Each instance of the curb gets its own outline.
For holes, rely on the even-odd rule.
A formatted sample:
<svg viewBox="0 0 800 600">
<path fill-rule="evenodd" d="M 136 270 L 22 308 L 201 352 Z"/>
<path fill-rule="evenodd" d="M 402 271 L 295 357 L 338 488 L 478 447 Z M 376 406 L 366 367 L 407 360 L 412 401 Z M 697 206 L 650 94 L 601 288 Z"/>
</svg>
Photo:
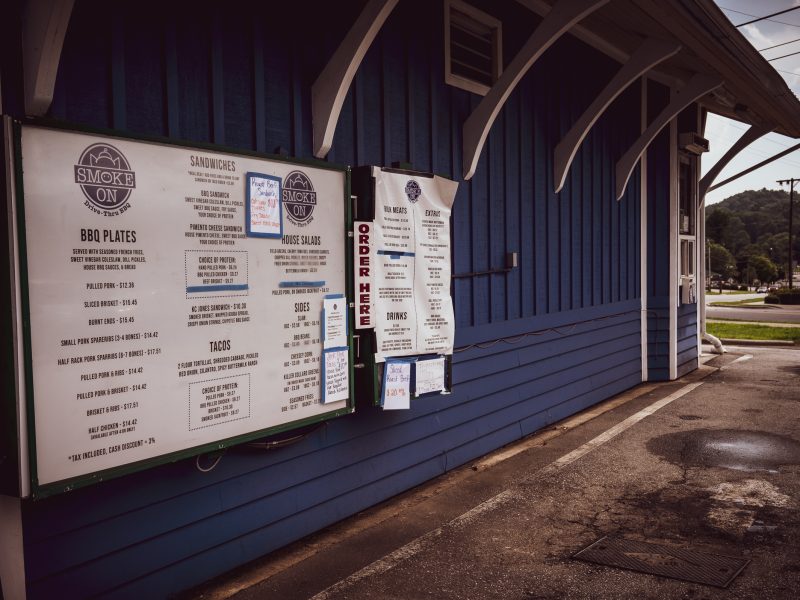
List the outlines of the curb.
<svg viewBox="0 0 800 600">
<path fill-rule="evenodd" d="M 772 309 L 779 308 L 778 306 L 770 304 L 761 304 L 753 303 L 741 304 L 737 304 L 721 302 L 711 302 L 706 306 L 717 308 L 732 308 L 755 309 Z"/>
<path fill-rule="evenodd" d="M 796 342 L 779 340 L 758 340 L 742 339 L 720 338 L 720 340 L 723 344 L 727 344 L 735 346 L 757 346 L 780 347 L 794 347 Z"/>
</svg>

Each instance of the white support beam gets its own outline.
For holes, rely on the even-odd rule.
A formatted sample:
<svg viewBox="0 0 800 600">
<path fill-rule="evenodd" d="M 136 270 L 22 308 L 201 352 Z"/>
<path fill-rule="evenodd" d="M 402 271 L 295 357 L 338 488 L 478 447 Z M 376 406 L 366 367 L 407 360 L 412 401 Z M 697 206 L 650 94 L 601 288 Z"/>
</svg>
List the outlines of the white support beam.
<svg viewBox="0 0 800 600">
<path fill-rule="evenodd" d="M 49 109 L 52 102 L 56 78 L 65 36 L 75 0 L 27 0 L 24 11 L 23 22 L 23 37 L 24 101 L 26 115 L 32 116 L 44 116 Z"/>
<path fill-rule="evenodd" d="M 774 130 L 774 126 L 762 126 L 752 125 L 714 165 L 699 182 L 699 192 L 700 206 L 704 206 L 705 195 L 716 178 L 728 163 L 745 148 L 753 142 Z"/>
<path fill-rule="evenodd" d="M 579 118 L 557 146 L 554 153 L 554 171 L 555 193 L 560 192 L 565 182 L 567 174 L 579 147 L 594 124 L 617 97 L 629 86 L 641 76 L 658 64 L 675 55 L 682 48 L 679 44 L 650 37 L 644 41 Z"/>
<path fill-rule="evenodd" d="M 669 103 L 654 120 L 647 129 L 632 145 L 616 164 L 616 197 L 618 201 L 622 198 L 629 179 L 635 167 L 643 152 L 666 125 L 690 104 L 722 85 L 723 81 L 718 77 L 701 74 L 695 74 L 682 89 L 673 94 Z"/>
<path fill-rule="evenodd" d="M 474 175 L 480 155 L 491 127 L 504 104 L 521 79 L 544 52 L 576 23 L 606 4 L 611 0 L 559 0 L 552 8 L 489 91 L 465 122 L 463 128 L 463 160 L 464 178 L 469 179 Z"/>
<path fill-rule="evenodd" d="M 710 186 L 706 192 L 707 193 L 725 185 L 739 178 L 763 167 L 772 162 L 800 149 L 800 142 L 775 155 L 726 179 L 719 183 Z"/>
<path fill-rule="evenodd" d="M 312 114 L 314 155 L 318 158 L 324 158 L 329 152 L 333 142 L 334 133 L 347 92 L 363 58 L 386 20 L 397 4 L 399 0 L 369 0 L 359 16 L 312 86 Z"/>
</svg>

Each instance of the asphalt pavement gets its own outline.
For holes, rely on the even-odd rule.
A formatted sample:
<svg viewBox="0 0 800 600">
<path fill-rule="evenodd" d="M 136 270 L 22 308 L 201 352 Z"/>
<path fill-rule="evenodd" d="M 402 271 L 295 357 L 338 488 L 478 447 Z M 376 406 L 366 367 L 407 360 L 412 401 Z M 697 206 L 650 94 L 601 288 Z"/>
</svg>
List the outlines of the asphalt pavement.
<svg viewBox="0 0 800 600">
<path fill-rule="evenodd" d="M 265 598 L 364 599 L 457 598 L 461 599 L 652 598 L 800 598 L 800 349 L 731 348 L 682 380 L 661 384 L 645 384 L 518 443 L 505 448 L 190 592 L 186 598 L 250 600 Z M 624 555 L 630 561 L 657 569 L 692 562 L 674 557 L 690 552 L 729 556 L 747 563 L 727 589 L 576 560 L 573 554 L 608 535 L 632 545 L 647 542 L 663 545 L 661 552 L 637 549 Z"/>
<path fill-rule="evenodd" d="M 762 299 L 767 295 L 763 293 L 749 293 L 745 294 L 739 293 L 735 294 L 727 293 L 720 294 L 707 292 L 705 297 L 707 305 L 718 302 L 735 302 L 745 300 L 758 299 Z"/>
<path fill-rule="evenodd" d="M 800 305 L 760 305 L 744 305 L 737 307 L 706 306 L 706 315 L 708 320 L 729 320 L 748 321 L 770 323 L 789 323 L 800 324 Z"/>
</svg>

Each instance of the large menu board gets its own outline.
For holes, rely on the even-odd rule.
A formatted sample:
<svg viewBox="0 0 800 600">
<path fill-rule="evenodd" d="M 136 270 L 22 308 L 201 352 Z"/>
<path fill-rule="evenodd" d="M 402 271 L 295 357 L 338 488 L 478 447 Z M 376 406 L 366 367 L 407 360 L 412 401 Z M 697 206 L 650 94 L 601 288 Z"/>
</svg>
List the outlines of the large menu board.
<svg viewBox="0 0 800 600">
<path fill-rule="evenodd" d="M 450 290 L 451 272 L 450 215 L 457 188 L 456 182 L 437 176 L 412 175 L 373 167 L 375 216 L 370 243 L 372 258 L 372 279 L 377 360 L 387 357 L 419 355 L 429 353 L 452 354 L 454 338 L 454 316 Z"/>
<path fill-rule="evenodd" d="M 348 337 L 339 326 L 334 347 L 325 338 L 323 309 L 330 310 L 329 322 L 342 322 L 346 290 L 346 172 L 234 154 L 29 126 L 21 128 L 21 146 L 29 308 L 36 483 L 41 487 L 190 449 L 199 449 L 296 422 L 304 423 L 352 410 Z"/>
</svg>

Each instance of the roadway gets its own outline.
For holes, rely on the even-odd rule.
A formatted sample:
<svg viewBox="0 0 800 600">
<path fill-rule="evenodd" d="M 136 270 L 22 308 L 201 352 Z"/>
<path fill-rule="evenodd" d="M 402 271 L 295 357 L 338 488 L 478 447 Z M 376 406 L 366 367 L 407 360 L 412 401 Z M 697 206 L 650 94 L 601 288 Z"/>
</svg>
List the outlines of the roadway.
<svg viewBox="0 0 800 600">
<path fill-rule="evenodd" d="M 763 299 L 765 294 L 706 294 L 706 317 L 708 321 L 721 320 L 731 320 L 751 322 L 793 324 L 800 324 L 800 305 L 778 305 L 758 303 L 746 304 L 734 307 L 712 306 L 713 303 L 726 302 L 734 302 L 751 299 Z"/>
</svg>

